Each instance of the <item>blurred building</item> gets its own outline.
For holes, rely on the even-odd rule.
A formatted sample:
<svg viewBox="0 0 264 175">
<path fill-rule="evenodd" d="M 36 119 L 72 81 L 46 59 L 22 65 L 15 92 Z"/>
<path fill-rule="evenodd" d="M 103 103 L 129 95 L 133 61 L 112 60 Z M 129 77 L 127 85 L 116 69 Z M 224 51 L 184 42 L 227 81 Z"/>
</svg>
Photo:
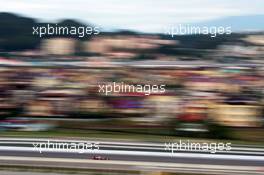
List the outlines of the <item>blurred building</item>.
<svg viewBox="0 0 264 175">
<path fill-rule="evenodd" d="M 42 44 L 41 45 L 41 49 L 43 53 L 43 54 L 48 55 L 71 55 L 75 53 L 76 44 L 76 40 L 75 39 L 63 38 L 53 38 L 51 39 L 47 39 L 43 40 Z"/>
<path fill-rule="evenodd" d="M 95 37 L 91 40 L 83 43 L 83 51 L 86 52 L 94 53 L 106 56 L 110 58 L 132 58 L 143 52 L 150 52 L 154 50 L 159 48 L 162 45 L 171 45 L 176 43 L 173 41 L 167 40 L 163 40 L 158 37 L 154 36 L 150 36 L 140 35 L 141 36 L 133 35 L 114 35 L 112 36 L 105 36 Z"/>
<path fill-rule="evenodd" d="M 244 40 L 253 44 L 260 45 L 264 46 L 264 35 L 250 35 L 245 38 L 244 39 Z"/>
</svg>

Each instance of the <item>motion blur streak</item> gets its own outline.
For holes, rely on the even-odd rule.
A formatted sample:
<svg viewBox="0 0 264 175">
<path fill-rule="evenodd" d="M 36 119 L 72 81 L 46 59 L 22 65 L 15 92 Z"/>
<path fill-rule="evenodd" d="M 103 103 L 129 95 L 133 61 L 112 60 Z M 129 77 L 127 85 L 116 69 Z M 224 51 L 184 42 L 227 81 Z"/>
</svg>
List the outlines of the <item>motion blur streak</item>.
<svg viewBox="0 0 264 175">
<path fill-rule="evenodd" d="M 110 164 L 112 169 L 124 169 L 135 170 L 137 166 L 146 169 L 153 169 L 171 172 L 177 170 L 190 172 L 191 171 L 201 169 L 205 172 L 225 174 L 226 173 L 247 173 L 260 174 L 261 167 L 264 165 L 264 158 L 260 151 L 263 152 L 264 148 L 249 148 L 248 146 L 238 145 L 234 147 L 234 150 L 244 150 L 238 153 L 236 151 L 224 152 L 214 154 L 197 152 L 183 151 L 172 154 L 165 151 L 162 144 L 145 142 L 143 143 L 131 142 L 127 143 L 121 142 L 120 144 L 117 142 L 103 142 L 97 141 L 100 145 L 100 150 L 87 150 L 82 154 L 78 154 L 78 152 L 62 150 L 52 150 L 44 149 L 42 155 L 32 147 L 33 141 L 44 141 L 47 139 L 18 139 L 14 138 L 10 140 L 7 138 L 3 138 L 0 144 L 0 161 L 2 165 L 12 164 L 16 165 L 37 166 L 55 166 L 62 165 L 67 167 L 99 169 L 109 168 Z M 91 158 L 95 155 L 103 155 L 108 156 L 109 160 L 94 160 Z M 66 142 L 81 142 L 81 140 L 64 140 Z M 243 151 L 247 151 L 251 155 L 243 154 Z"/>
</svg>

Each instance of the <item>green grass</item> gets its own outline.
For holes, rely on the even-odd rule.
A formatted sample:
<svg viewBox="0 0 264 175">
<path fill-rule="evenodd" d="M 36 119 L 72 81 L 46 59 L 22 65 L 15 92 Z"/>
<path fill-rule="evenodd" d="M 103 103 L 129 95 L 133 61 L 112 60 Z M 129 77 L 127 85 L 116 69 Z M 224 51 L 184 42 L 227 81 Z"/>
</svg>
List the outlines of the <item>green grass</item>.
<svg viewBox="0 0 264 175">
<path fill-rule="evenodd" d="M 181 140 L 188 140 L 198 142 L 211 142 L 215 141 L 222 142 L 230 142 L 233 144 L 245 144 L 260 145 L 264 145 L 264 142 L 260 141 L 258 142 L 254 141 L 240 140 L 226 140 L 228 139 L 222 140 L 216 139 L 185 137 L 171 136 L 151 134 L 143 134 L 128 132 L 115 131 L 97 130 L 87 130 L 65 129 L 56 129 L 56 130 L 36 132 L 20 131 L 4 131 L 0 132 L 0 137 L 4 137 L 35 138 L 75 138 L 89 140 L 95 139 L 102 140 L 132 140 L 136 141 L 157 142 L 175 142 Z"/>
</svg>

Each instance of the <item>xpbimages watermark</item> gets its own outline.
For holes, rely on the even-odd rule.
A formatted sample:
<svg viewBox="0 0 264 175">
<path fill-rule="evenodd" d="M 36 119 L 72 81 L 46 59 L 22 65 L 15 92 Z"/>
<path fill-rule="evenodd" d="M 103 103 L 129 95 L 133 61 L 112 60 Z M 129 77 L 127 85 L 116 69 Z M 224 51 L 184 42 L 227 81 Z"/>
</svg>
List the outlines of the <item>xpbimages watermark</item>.
<svg viewBox="0 0 264 175">
<path fill-rule="evenodd" d="M 113 82 L 113 83 L 98 85 L 98 92 L 103 94 L 108 95 L 112 93 L 143 93 L 146 95 L 161 93 L 165 93 L 166 89 L 165 90 L 166 85 L 153 85 L 147 84 L 143 85 L 137 84 L 139 85 L 129 85 L 122 82 L 120 83 Z"/>
<path fill-rule="evenodd" d="M 51 141 L 47 140 L 49 141 L 37 142 L 36 142 L 32 144 L 35 150 L 41 153 L 45 152 L 46 151 L 63 151 L 70 152 L 85 153 L 85 151 L 90 150 L 99 150 L 99 143 L 95 142 L 65 142 L 55 141 Z"/>
<path fill-rule="evenodd" d="M 232 31 L 231 26 L 225 26 L 227 27 L 221 26 L 195 26 L 187 24 L 183 25 L 184 24 L 180 24 L 178 25 L 166 27 L 164 31 L 166 35 L 168 35 L 172 37 L 172 38 L 177 35 L 208 35 L 212 38 L 216 37 L 219 35 L 228 35 L 232 34 Z"/>
<path fill-rule="evenodd" d="M 100 32 L 100 28 L 98 27 L 80 26 L 76 27 L 77 26 L 60 26 L 57 24 L 45 24 L 47 25 L 37 26 L 33 26 L 32 29 L 32 34 L 40 37 L 47 36 L 55 35 L 58 36 L 66 36 L 64 35 L 72 36 L 76 36 L 80 38 L 82 38 L 88 35 L 98 35 Z"/>
<path fill-rule="evenodd" d="M 213 142 L 209 143 L 205 142 L 202 143 L 198 142 L 192 142 L 188 140 L 185 141 L 181 140 L 179 142 L 169 143 L 165 143 L 164 146 L 165 151 L 170 151 L 168 152 L 174 153 L 178 151 L 200 151 L 212 153 L 216 153 L 219 151 L 225 151 L 227 152 L 231 150 L 232 149 L 231 144 L 230 142 L 226 143 L 220 142 L 219 143 Z"/>
</svg>

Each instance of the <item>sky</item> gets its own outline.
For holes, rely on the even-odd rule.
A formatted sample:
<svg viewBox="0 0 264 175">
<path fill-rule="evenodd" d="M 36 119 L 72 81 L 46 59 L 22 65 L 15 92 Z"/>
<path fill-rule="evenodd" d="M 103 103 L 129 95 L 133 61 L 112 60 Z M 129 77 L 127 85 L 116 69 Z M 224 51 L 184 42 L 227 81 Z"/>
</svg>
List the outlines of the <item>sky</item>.
<svg viewBox="0 0 264 175">
<path fill-rule="evenodd" d="M 166 27 L 179 24 L 197 23 L 207 21 L 233 16 L 259 15 L 264 13 L 264 0 L 0 0 L 0 12 L 11 12 L 30 17 L 38 18 L 40 21 L 51 22 L 55 22 L 62 19 L 76 19 L 85 23 L 90 23 L 103 28 L 106 30 L 121 29 L 126 29 L 144 32 L 161 32 Z"/>
</svg>

